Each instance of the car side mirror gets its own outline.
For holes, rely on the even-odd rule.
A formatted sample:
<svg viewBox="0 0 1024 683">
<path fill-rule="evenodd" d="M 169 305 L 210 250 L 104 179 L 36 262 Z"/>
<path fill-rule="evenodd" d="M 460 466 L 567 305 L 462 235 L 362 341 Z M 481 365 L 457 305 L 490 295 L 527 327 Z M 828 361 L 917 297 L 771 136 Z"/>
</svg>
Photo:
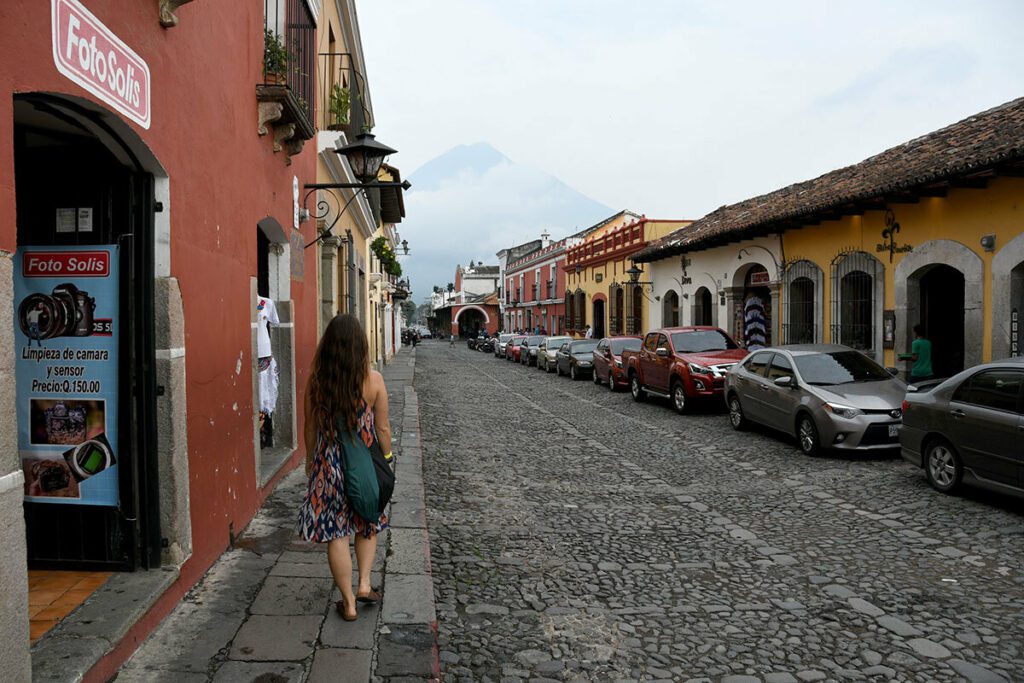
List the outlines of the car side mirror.
<svg viewBox="0 0 1024 683">
<path fill-rule="evenodd" d="M 783 376 L 775 379 L 774 382 L 775 385 L 782 388 L 794 388 L 794 378 L 791 376 Z"/>
<path fill-rule="evenodd" d="M 894 377 L 898 377 L 899 373 L 899 369 L 894 367 L 887 367 L 886 370 L 890 375 Z"/>
<path fill-rule="evenodd" d="M 669 351 L 667 348 L 661 347 L 657 349 L 656 350 L 656 355 L 660 357 L 668 357 L 669 355 Z"/>
</svg>

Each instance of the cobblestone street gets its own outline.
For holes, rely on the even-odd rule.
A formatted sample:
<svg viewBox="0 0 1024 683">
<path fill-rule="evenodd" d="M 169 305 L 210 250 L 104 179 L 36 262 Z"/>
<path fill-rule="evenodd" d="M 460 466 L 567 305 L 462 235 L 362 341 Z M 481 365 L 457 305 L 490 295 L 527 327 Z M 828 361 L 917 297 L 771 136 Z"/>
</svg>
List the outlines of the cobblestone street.
<svg viewBox="0 0 1024 683">
<path fill-rule="evenodd" d="M 1024 507 L 1018 502 L 979 491 L 960 499 L 931 491 L 922 474 L 895 455 L 801 457 L 794 444 L 764 431 L 735 433 L 717 407 L 681 418 L 659 399 L 640 404 L 588 381 L 574 382 L 457 346 L 428 342 L 418 348 L 415 383 L 420 400 L 425 482 L 442 667 L 445 680 L 588 680 L 817 681 L 821 680 L 980 681 L 1019 680 L 1024 676 Z"/>
</svg>

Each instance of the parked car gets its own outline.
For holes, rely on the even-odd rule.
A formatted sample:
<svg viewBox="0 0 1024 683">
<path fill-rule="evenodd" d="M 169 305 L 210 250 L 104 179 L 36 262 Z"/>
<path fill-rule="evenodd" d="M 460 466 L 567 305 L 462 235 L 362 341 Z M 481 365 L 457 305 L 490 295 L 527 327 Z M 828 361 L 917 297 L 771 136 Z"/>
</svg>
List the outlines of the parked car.
<svg viewBox="0 0 1024 683">
<path fill-rule="evenodd" d="M 647 333 L 639 351 L 623 350 L 621 357 L 634 401 L 644 401 L 648 393 L 670 399 L 676 412 L 685 413 L 694 399 L 707 399 L 722 396 L 725 375 L 732 366 L 747 355 L 726 332 L 716 327 L 668 327 Z"/>
<path fill-rule="evenodd" d="M 520 362 L 525 366 L 535 365 L 537 360 L 539 345 L 543 342 L 546 337 L 534 335 L 526 338 L 523 342 L 520 354 L 521 358 Z"/>
<path fill-rule="evenodd" d="M 523 341 L 527 337 L 519 335 L 512 338 L 508 343 L 506 350 L 506 359 L 515 362 L 520 362 L 520 348 Z"/>
<path fill-rule="evenodd" d="M 569 375 L 574 381 L 593 372 L 593 351 L 597 348 L 598 340 L 590 339 L 565 342 L 556 353 L 556 372 L 560 377 L 563 373 Z"/>
<path fill-rule="evenodd" d="M 639 351 L 642 345 L 642 338 L 638 336 L 620 336 L 601 339 L 593 353 L 594 368 L 593 373 L 594 384 L 606 384 L 612 392 L 617 391 L 620 386 L 626 386 L 629 382 L 620 356 L 624 350 Z"/>
<path fill-rule="evenodd" d="M 903 458 L 924 469 L 928 481 L 937 491 L 954 494 L 964 483 L 1024 497 L 1024 357 L 975 366 L 944 381 L 909 388 L 903 404 L 903 424 L 900 437 Z"/>
<path fill-rule="evenodd" d="M 842 345 L 808 345 L 783 346 L 755 351 L 729 371 L 726 381 L 726 400 L 733 429 L 743 430 L 749 422 L 756 422 L 796 437 L 801 451 L 808 455 L 817 455 L 822 449 L 861 450 L 891 449 L 898 446 L 902 412 L 901 406 L 907 386 L 895 376 L 897 370 L 884 368 L 859 351 Z"/>
<path fill-rule="evenodd" d="M 501 334 L 496 338 L 496 342 L 493 349 L 495 356 L 501 358 L 505 357 L 507 343 L 515 336 L 511 334 Z"/>
<path fill-rule="evenodd" d="M 555 369 L 556 354 L 559 348 L 564 344 L 573 340 L 568 336 L 553 336 L 545 338 L 538 347 L 537 354 L 536 367 L 549 373 Z"/>
</svg>

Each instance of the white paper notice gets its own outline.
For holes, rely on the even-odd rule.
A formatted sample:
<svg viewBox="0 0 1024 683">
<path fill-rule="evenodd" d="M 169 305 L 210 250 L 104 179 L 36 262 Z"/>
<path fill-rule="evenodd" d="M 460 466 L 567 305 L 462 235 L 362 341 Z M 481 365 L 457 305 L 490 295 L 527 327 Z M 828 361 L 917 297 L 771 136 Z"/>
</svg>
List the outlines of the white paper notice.
<svg viewBox="0 0 1024 683">
<path fill-rule="evenodd" d="M 76 230 L 76 208 L 56 208 L 56 233 L 74 233 Z"/>
<path fill-rule="evenodd" d="M 78 222 L 77 226 L 79 232 L 92 232 L 93 228 L 93 212 L 92 208 L 78 208 Z"/>
</svg>

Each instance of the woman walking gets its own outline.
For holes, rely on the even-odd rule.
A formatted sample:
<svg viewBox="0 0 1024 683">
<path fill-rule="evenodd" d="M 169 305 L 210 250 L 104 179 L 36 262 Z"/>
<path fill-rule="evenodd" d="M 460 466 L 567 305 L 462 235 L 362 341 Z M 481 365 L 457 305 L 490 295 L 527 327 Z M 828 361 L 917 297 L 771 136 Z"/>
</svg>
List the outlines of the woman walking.
<svg viewBox="0 0 1024 683">
<path fill-rule="evenodd" d="M 306 469 L 309 479 L 307 494 L 300 510 L 299 533 L 307 541 L 327 544 L 328 560 L 332 575 L 342 597 L 335 607 L 344 620 L 353 622 L 357 617 L 356 602 L 373 603 L 381 599 L 379 592 L 371 586 L 370 577 L 376 550 L 377 533 L 388 527 L 387 517 L 383 513 L 378 520 L 365 521 L 355 513 L 345 493 L 342 448 L 337 438 L 339 428 L 355 430 L 370 449 L 378 441 L 386 460 L 391 461 L 391 431 L 389 421 L 387 391 L 381 374 L 370 369 L 367 339 L 357 318 L 348 314 L 335 316 L 329 324 L 316 351 L 304 401 L 305 422 L 304 439 L 307 454 Z M 349 538 L 355 535 L 355 551 L 359 578 L 357 591 L 353 592 Z"/>
</svg>

